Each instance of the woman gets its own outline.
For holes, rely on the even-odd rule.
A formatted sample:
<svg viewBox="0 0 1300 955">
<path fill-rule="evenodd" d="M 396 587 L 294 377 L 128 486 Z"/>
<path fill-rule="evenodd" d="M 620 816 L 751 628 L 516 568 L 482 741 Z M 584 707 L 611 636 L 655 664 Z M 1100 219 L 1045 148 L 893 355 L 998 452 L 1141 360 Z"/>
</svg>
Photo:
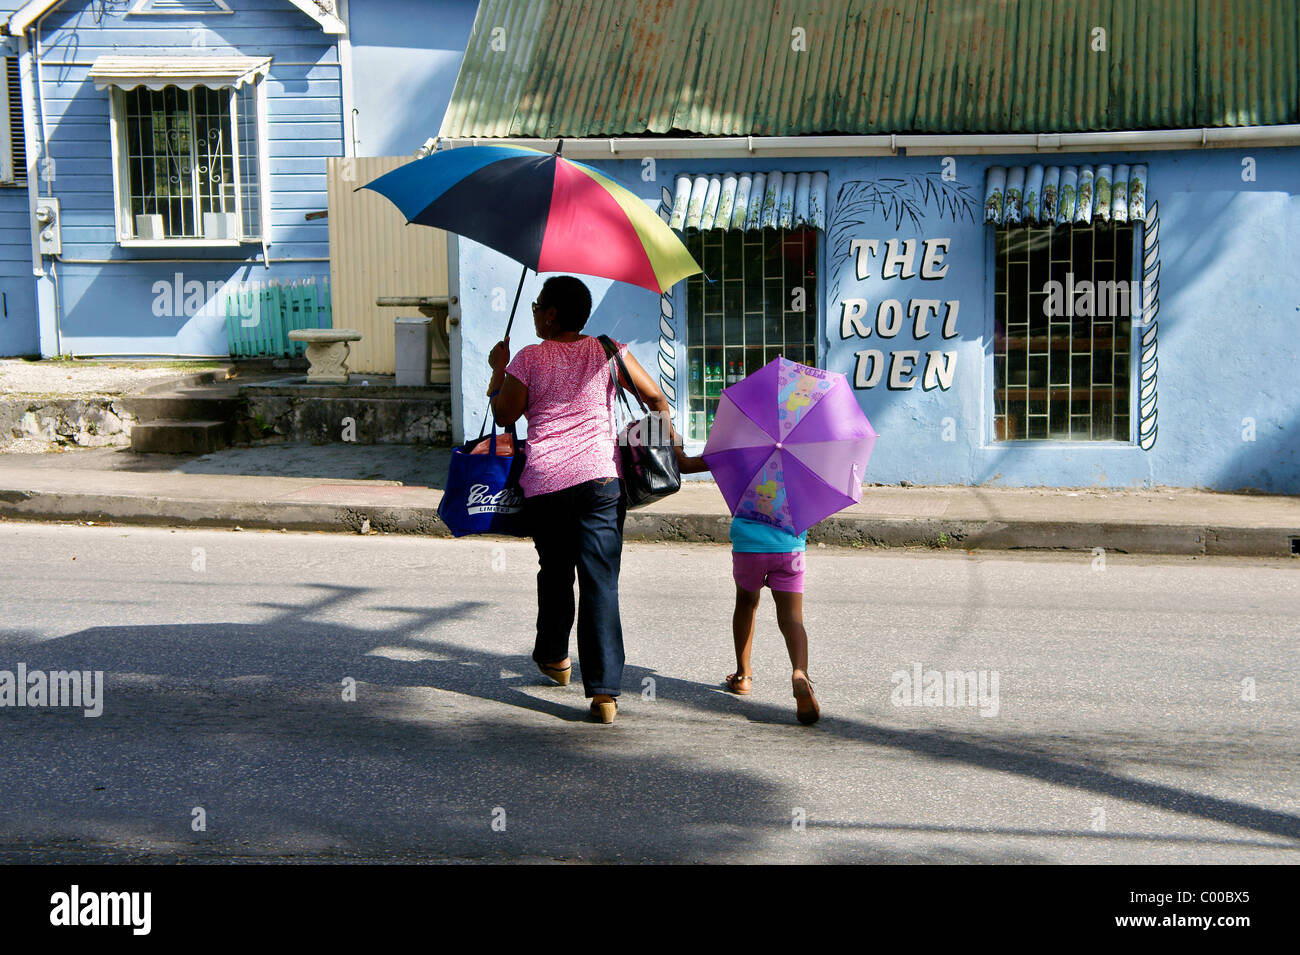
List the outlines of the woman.
<svg viewBox="0 0 1300 955">
<path fill-rule="evenodd" d="M 520 481 L 539 559 L 537 633 L 533 657 L 542 673 L 562 686 L 570 682 L 569 636 L 575 617 L 573 590 L 575 568 L 578 576 L 577 637 L 584 686 L 594 720 L 613 723 L 625 664 L 618 600 L 618 584 L 625 513 L 617 442 L 612 422 L 615 391 L 606 354 L 598 338 L 580 334 L 591 312 L 591 296 L 583 282 L 569 275 L 548 278 L 532 308 L 539 344 L 526 346 L 511 360 L 508 338 L 496 344 L 489 354 L 491 407 L 497 425 L 511 426 L 522 414 L 528 421 L 527 459 Z M 632 379 L 647 405 L 668 419 L 669 403 L 653 380 L 620 342 L 615 344 Z"/>
</svg>

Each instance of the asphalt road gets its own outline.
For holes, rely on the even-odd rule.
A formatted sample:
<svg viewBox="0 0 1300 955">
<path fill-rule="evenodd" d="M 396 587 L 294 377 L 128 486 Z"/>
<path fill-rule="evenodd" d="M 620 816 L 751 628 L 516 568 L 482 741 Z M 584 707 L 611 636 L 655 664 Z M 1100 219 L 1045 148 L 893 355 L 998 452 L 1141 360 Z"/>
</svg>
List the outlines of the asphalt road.
<svg viewBox="0 0 1300 955">
<path fill-rule="evenodd" d="M 806 620 L 824 721 L 809 729 L 795 723 L 786 661 L 769 600 L 760 612 L 753 697 L 737 699 L 718 688 L 731 668 L 729 551 L 713 545 L 629 544 L 621 591 L 629 660 L 619 721 L 609 727 L 586 723 L 581 688 L 545 686 L 529 662 L 535 563 L 529 542 L 0 524 L 0 671 L 104 670 L 103 715 L 68 707 L 0 707 L 0 861 L 210 861 L 223 859 L 826 862 L 1300 862 L 1300 563 L 1223 559 L 1016 555 L 818 549 L 809 554 Z M 986 674 L 984 706 L 917 704 L 902 682 L 915 668 Z"/>
</svg>

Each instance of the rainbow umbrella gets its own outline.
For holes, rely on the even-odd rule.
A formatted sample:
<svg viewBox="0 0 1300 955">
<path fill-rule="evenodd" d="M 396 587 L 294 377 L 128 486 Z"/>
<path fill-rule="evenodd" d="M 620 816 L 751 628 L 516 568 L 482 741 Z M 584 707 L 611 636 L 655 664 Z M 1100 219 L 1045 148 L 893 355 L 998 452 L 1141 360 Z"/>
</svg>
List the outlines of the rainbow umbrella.
<svg viewBox="0 0 1300 955">
<path fill-rule="evenodd" d="M 372 189 L 392 201 L 410 223 L 433 226 L 462 235 L 513 258 L 536 272 L 571 272 L 613 279 L 661 293 L 682 279 L 701 270 L 676 234 L 638 197 L 593 167 L 528 147 L 508 145 L 483 145 L 442 150 L 389 172 L 360 188 Z"/>
<path fill-rule="evenodd" d="M 843 374 L 814 368 L 780 357 L 722 392 L 703 456 L 733 514 L 799 534 L 828 516 L 859 501 L 865 468 L 877 436 Z"/>
</svg>

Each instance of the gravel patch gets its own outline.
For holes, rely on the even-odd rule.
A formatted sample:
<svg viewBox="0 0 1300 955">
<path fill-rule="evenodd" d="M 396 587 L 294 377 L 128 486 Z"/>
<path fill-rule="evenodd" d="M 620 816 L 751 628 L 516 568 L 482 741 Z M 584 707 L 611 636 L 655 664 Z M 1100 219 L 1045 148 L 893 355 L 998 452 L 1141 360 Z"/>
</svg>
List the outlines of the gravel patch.
<svg viewBox="0 0 1300 955">
<path fill-rule="evenodd" d="M 66 450 L 61 446 L 45 439 L 23 436 L 4 443 L 0 444 L 0 454 L 47 454 L 62 453 Z M 4 442 L 4 436 L 0 434 L 0 442 Z"/>
<path fill-rule="evenodd" d="M 0 395 L 47 395 L 68 396 L 128 394 L 149 386 L 184 377 L 220 366 L 216 363 L 87 362 L 0 360 Z"/>
</svg>

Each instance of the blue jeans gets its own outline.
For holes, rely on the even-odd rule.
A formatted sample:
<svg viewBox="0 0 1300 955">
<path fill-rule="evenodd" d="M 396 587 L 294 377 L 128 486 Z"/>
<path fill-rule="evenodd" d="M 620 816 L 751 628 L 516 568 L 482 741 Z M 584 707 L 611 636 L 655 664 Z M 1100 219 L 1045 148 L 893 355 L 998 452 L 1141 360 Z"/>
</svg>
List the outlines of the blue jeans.
<svg viewBox="0 0 1300 955">
<path fill-rule="evenodd" d="M 624 652 L 618 601 L 618 588 L 625 509 L 620 479 L 604 477 L 555 492 L 526 498 L 525 505 L 539 559 L 537 634 L 533 658 L 537 663 L 554 664 L 568 656 L 569 638 L 575 617 L 573 585 L 576 569 L 579 587 L 577 607 L 577 643 L 585 694 L 619 696 L 624 662 Z"/>
</svg>

